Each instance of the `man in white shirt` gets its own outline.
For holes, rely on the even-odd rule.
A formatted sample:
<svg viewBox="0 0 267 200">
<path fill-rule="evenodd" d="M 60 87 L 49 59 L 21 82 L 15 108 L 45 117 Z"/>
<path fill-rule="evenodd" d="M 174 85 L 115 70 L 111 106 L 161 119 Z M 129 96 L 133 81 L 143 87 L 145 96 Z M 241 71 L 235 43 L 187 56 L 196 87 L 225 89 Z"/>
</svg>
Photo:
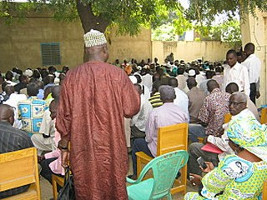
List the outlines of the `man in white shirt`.
<svg viewBox="0 0 267 200">
<path fill-rule="evenodd" d="M 252 43 L 247 43 L 245 46 L 244 51 L 246 55 L 246 58 L 244 62 L 242 62 L 242 66 L 243 64 L 246 68 L 247 67 L 249 79 L 250 87 L 250 94 L 249 96 L 252 102 L 255 104 L 256 98 L 258 98 L 260 96 L 259 89 L 259 85 L 261 66 L 261 62 L 259 58 L 254 54 L 255 50 L 255 45 Z"/>
<path fill-rule="evenodd" d="M 24 94 L 17 94 L 14 90 L 14 86 L 10 85 L 7 85 L 5 89 L 10 95 L 9 94 L 9 99 L 3 102 L 3 104 L 6 104 L 11 106 L 14 110 L 14 120 L 13 127 L 20 129 L 22 128 L 22 124 L 21 120 L 18 119 L 18 102 L 21 101 L 28 99 L 26 98 L 28 97 Z M 8 92 L 9 91 L 11 92 Z"/>
<path fill-rule="evenodd" d="M 226 58 L 227 64 L 224 71 L 224 90 L 229 83 L 234 82 L 239 86 L 239 91 L 244 91 L 244 92 L 248 97 L 250 93 L 250 86 L 249 81 L 248 72 L 246 67 L 242 65 L 237 62 L 237 54 L 235 50 L 229 50 L 226 55 Z"/>
<path fill-rule="evenodd" d="M 146 69 L 142 70 L 146 73 L 142 76 L 142 84 L 148 87 L 150 92 L 152 91 L 152 82 L 153 84 L 152 79 L 152 75 L 150 73 L 150 69 L 148 67 L 150 66 L 145 66 L 144 68 Z"/>
<path fill-rule="evenodd" d="M 185 70 L 184 65 L 180 65 L 180 66 L 177 71 L 178 75 L 177 74 L 176 78 L 178 81 L 178 87 L 179 89 L 184 91 L 186 87 L 186 83 L 187 77 L 186 78 L 184 74 Z"/>
<path fill-rule="evenodd" d="M 178 87 L 178 82 L 176 78 L 170 78 L 169 81 L 169 85 L 173 87 L 175 92 L 176 98 L 175 98 L 173 103 L 178 106 L 179 106 L 180 109 L 187 114 L 188 119 L 189 118 L 189 114 L 188 107 L 189 100 L 188 97 L 185 92 L 184 92 L 180 89 Z"/>
<path fill-rule="evenodd" d="M 140 109 L 138 113 L 132 117 L 131 122 L 131 137 L 132 141 L 131 141 L 132 143 L 134 139 L 139 138 L 144 138 L 145 136 L 145 131 L 146 123 L 150 113 L 151 112 L 153 108 L 149 101 L 145 97 L 142 90 L 142 86 L 140 84 L 136 84 L 134 85 L 140 95 L 141 100 Z"/>
</svg>

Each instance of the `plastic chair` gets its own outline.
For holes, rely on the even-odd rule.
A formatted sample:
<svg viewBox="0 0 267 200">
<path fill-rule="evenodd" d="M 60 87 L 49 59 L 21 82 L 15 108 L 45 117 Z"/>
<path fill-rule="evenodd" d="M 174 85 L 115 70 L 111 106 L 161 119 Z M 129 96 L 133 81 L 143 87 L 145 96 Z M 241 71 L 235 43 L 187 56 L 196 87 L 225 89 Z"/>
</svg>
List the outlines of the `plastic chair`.
<svg viewBox="0 0 267 200">
<path fill-rule="evenodd" d="M 182 123 L 180 124 L 172 125 L 159 128 L 158 133 L 157 155 L 158 156 L 171 152 L 178 150 L 183 150 L 187 151 L 188 145 L 188 124 L 186 123 Z M 184 166 L 181 170 L 181 180 L 175 180 L 175 186 L 171 189 L 171 193 L 174 194 L 180 192 L 186 193 L 187 170 L 187 166 Z M 137 174 L 139 177 L 142 167 L 142 165 L 146 164 L 153 159 L 153 158 L 147 155 L 143 152 L 138 152 L 136 153 L 137 159 Z"/>
<path fill-rule="evenodd" d="M 150 161 L 143 169 L 140 175 L 137 180 L 133 180 L 129 178 L 126 178 L 127 182 L 133 184 L 127 187 L 128 197 L 131 200 L 141 200 L 156 199 L 160 199 L 166 196 L 169 200 L 172 199 L 171 194 L 171 188 L 174 182 L 176 176 L 179 170 L 186 165 L 189 156 L 187 152 L 183 150 L 177 150 L 179 151 L 174 151 L 157 157 Z M 153 178 L 148 179 L 143 181 L 142 180 L 146 174 L 151 168 L 153 173 Z"/>
<path fill-rule="evenodd" d="M 25 149 L 12 152 L 1 154 L 0 155 L 0 192 L 19 187 L 26 185 L 30 185 L 29 189 L 25 192 L 3 199 L 7 200 L 10 199 L 14 200 L 18 199 L 19 200 L 35 199 L 39 200 L 41 199 L 40 190 L 40 186 L 38 169 L 37 158 L 37 152 L 36 148 L 29 148 Z"/>
</svg>

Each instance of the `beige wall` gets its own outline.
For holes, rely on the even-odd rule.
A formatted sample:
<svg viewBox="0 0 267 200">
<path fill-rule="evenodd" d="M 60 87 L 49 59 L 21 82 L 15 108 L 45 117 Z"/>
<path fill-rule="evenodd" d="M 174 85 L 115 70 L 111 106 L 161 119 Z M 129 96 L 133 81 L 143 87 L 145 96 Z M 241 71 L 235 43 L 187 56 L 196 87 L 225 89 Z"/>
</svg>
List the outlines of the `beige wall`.
<svg viewBox="0 0 267 200">
<path fill-rule="evenodd" d="M 110 34 L 111 41 L 111 45 L 109 47 L 109 52 L 110 56 L 108 61 L 113 62 L 118 58 L 121 62 L 125 59 L 130 60 L 133 58 L 138 59 L 136 60 L 141 61 L 143 59 L 147 60 L 147 58 L 151 58 L 152 51 L 151 42 L 151 30 L 149 29 L 142 29 L 142 30 L 139 34 L 139 35 L 131 37 L 132 36 L 124 36 L 116 35 L 114 30 L 114 32 Z"/>
<path fill-rule="evenodd" d="M 26 23 L 15 23 L 9 26 L 4 23 L 3 19 L 0 19 L 0 47 L 1 51 L 0 56 L 0 68 L 3 72 L 16 66 L 24 69 L 28 67 L 38 67 L 42 65 L 40 43 L 60 42 L 61 60 L 61 65 L 67 65 L 71 67 L 74 67 L 83 62 L 83 31 L 80 22 L 78 21 L 71 23 L 55 21 L 53 18 L 44 16 L 40 17 L 27 18 Z M 206 60 L 216 61 L 223 60 L 225 56 L 225 52 L 230 48 L 227 45 L 220 42 L 167 42 L 155 41 L 151 42 L 151 30 L 146 29 L 142 29 L 139 35 L 134 37 L 126 36 L 120 36 L 116 35 L 115 31 L 111 32 L 108 36 L 111 42 L 109 46 L 109 51 L 110 55 L 109 62 L 113 62 L 117 57 L 121 61 L 125 59 L 130 60 L 132 57 L 138 60 L 150 58 L 158 57 L 160 62 L 162 63 L 167 55 L 173 52 L 176 59 L 183 59 L 186 61 L 191 61 L 199 58 L 203 58 Z"/>
<path fill-rule="evenodd" d="M 157 41 L 153 41 L 152 44 L 152 58 L 156 57 L 158 58 L 160 63 L 163 63 L 166 56 L 170 54 L 171 52 L 174 54 L 174 58 L 180 60 L 182 59 L 186 61 L 192 61 L 200 58 L 201 59 L 213 61 L 221 61 L 225 59 L 226 52 L 231 48 L 227 43 L 225 43 L 214 41 L 204 41 L 200 42 L 192 41 L 194 42 L 189 41 L 167 42 Z"/>
<path fill-rule="evenodd" d="M 246 43 L 250 42 L 254 43 L 256 47 L 255 53 L 260 59 L 262 63 L 260 81 L 261 79 L 260 86 L 261 84 L 260 89 L 261 96 L 257 101 L 257 105 L 260 105 L 267 104 L 267 94 L 266 90 L 267 86 L 267 71 L 266 73 L 267 65 L 267 13 L 257 12 L 256 17 L 250 16 L 252 15 L 246 16 L 245 15 L 245 19 L 241 25 L 242 41 L 243 47 Z"/>
<path fill-rule="evenodd" d="M 70 23 L 56 21 L 52 18 L 48 17 L 36 17 L 34 18 L 27 18 L 26 23 L 16 23 L 9 26 L 4 23 L 3 19 L 0 18 L 0 70 L 4 72 L 16 66 L 25 69 L 28 67 L 38 67 L 42 65 L 40 43 L 45 43 L 60 42 L 61 60 L 61 65 L 67 65 L 71 67 L 75 67 L 83 62 L 83 31 L 80 22 L 78 21 Z M 139 35 L 134 37 L 126 36 L 116 36 L 115 32 L 109 35 L 111 43 L 109 46 L 110 59 L 108 61 L 113 62 L 118 57 L 120 60 L 133 58 L 140 59 L 146 59 L 151 57 L 151 30 L 144 29 Z"/>
<path fill-rule="evenodd" d="M 83 46 L 82 37 L 80 37 L 83 33 L 79 22 L 75 23 L 71 23 L 57 22 L 52 18 L 28 18 L 26 23 L 19 23 L 13 24 L 9 26 L 4 24 L 3 21 L 0 21 L 0 48 L 2 51 L 0 55 L 0 68 L 11 68 L 17 66 L 22 68 L 33 67 L 38 67 L 42 65 L 41 54 L 41 50 L 40 43 L 60 42 L 61 57 L 61 61 L 62 65 L 74 66 L 82 62 L 83 54 Z"/>
</svg>

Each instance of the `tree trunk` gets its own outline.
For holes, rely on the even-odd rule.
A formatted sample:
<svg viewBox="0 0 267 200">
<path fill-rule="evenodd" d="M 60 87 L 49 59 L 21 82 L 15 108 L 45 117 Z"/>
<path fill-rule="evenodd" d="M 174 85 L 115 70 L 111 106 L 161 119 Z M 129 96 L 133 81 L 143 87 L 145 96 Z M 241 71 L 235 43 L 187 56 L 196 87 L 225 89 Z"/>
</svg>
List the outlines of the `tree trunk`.
<svg viewBox="0 0 267 200">
<path fill-rule="evenodd" d="M 84 32 L 85 33 L 89 32 L 92 29 L 94 29 L 104 33 L 106 29 L 111 22 L 105 19 L 104 19 L 102 15 L 96 16 L 94 14 L 92 10 L 91 3 L 85 4 L 83 4 L 80 0 L 76 0 L 76 5 L 77 9 L 82 25 Z M 84 62 L 87 62 L 88 60 L 88 56 L 86 52 L 86 48 L 84 46 L 84 54 L 83 58 Z"/>
</svg>

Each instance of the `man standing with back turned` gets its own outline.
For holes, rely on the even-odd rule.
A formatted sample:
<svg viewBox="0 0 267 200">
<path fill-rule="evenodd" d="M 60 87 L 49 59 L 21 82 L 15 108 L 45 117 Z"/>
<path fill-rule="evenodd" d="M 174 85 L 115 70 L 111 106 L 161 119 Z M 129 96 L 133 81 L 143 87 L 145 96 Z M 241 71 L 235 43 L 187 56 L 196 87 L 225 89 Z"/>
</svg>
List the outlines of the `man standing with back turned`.
<svg viewBox="0 0 267 200">
<path fill-rule="evenodd" d="M 74 69 L 69 71 L 62 86 L 59 107 L 57 113 L 56 129 L 60 132 L 62 138 L 58 145 L 62 151 L 63 165 L 68 161 L 68 154 L 67 147 L 69 142 L 71 143 L 70 154 L 70 163 L 74 177 L 76 199 L 82 200 L 121 199 L 127 199 L 125 180 L 128 168 L 128 159 L 126 143 L 124 131 L 124 117 L 131 117 L 139 111 L 140 105 L 140 97 L 130 80 L 127 76 L 124 71 L 112 65 L 106 63 L 108 56 L 107 43 L 104 34 L 96 30 L 92 30 L 84 35 L 85 46 L 89 57 L 89 62 L 83 64 Z"/>
<path fill-rule="evenodd" d="M 244 62 L 242 62 L 242 65 L 246 66 L 248 70 L 249 81 L 250 85 L 250 96 L 249 96 L 251 100 L 255 105 L 256 101 L 256 98 L 259 98 L 260 95 L 259 90 L 260 75 L 261 69 L 261 62 L 259 58 L 254 54 L 255 52 L 255 45 L 252 43 L 247 43 L 245 46 L 244 50 L 246 55 L 246 58 Z"/>
</svg>

